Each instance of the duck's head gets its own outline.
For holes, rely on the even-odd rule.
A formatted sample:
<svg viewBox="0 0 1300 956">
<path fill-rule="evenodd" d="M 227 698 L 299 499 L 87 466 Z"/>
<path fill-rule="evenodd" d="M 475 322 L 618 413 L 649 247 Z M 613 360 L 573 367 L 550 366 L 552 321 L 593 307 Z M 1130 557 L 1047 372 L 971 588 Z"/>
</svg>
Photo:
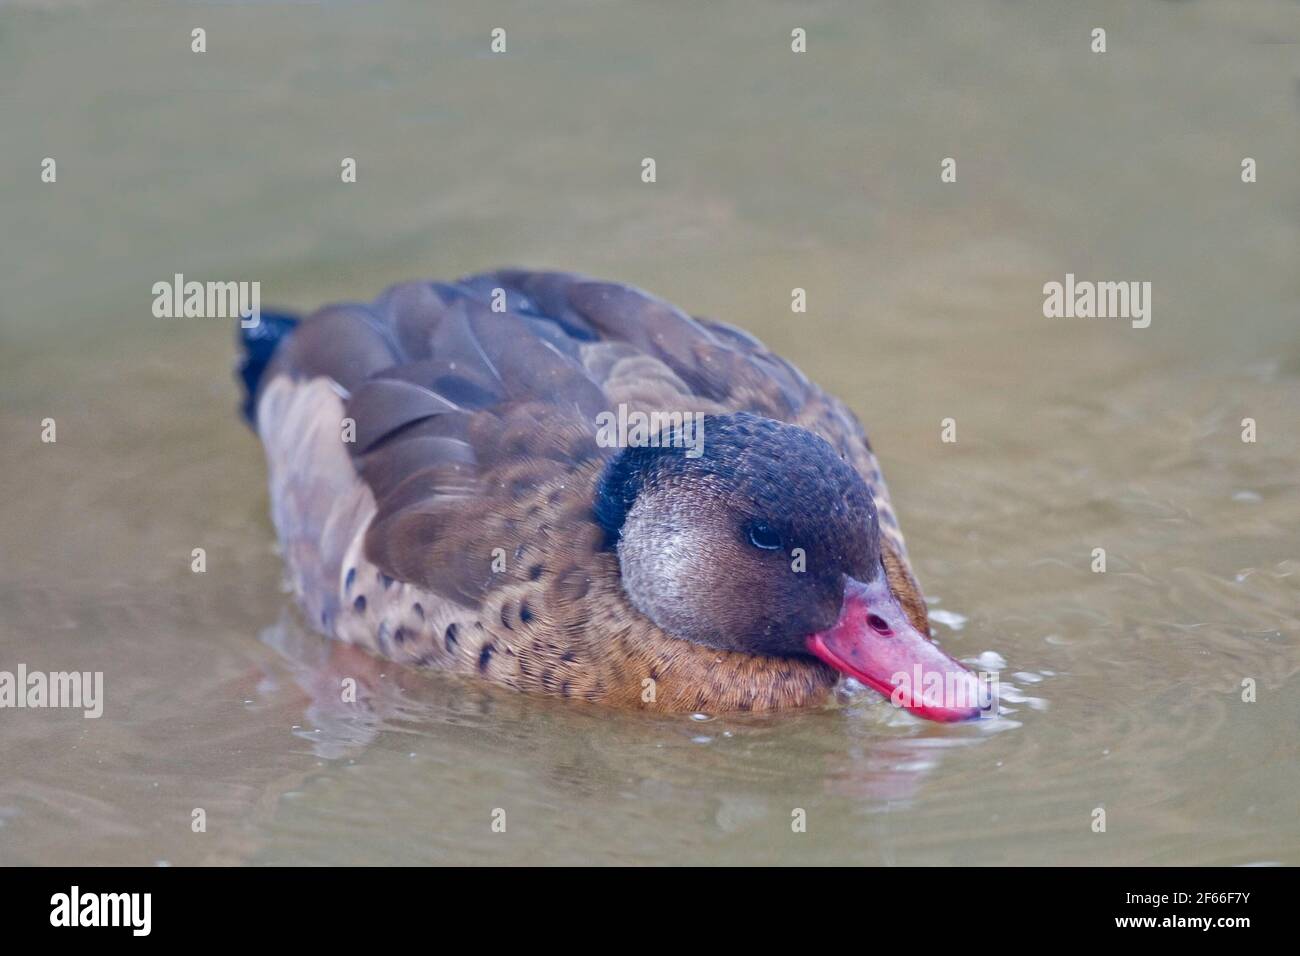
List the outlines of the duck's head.
<svg viewBox="0 0 1300 956">
<path fill-rule="evenodd" d="M 934 645 L 911 620 L 890 585 L 884 565 L 878 515 L 868 486 L 826 441 L 805 429 L 744 413 L 704 418 L 702 441 L 687 449 L 676 432 L 664 431 L 655 447 L 625 447 L 607 465 L 597 490 L 595 513 L 617 551 L 624 589 L 633 605 L 669 635 L 710 647 L 750 654 L 814 657 L 890 697 L 900 683 L 915 684 L 918 672 L 961 693 L 936 705 L 932 695 L 899 695 L 907 709 L 930 720 L 953 721 L 978 716 L 976 677 Z"/>
</svg>

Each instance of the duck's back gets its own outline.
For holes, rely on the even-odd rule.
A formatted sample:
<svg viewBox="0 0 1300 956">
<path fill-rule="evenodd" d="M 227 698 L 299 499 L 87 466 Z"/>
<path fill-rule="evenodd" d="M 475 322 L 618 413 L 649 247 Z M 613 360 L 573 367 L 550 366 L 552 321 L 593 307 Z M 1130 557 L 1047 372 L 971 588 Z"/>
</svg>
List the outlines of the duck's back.
<svg viewBox="0 0 1300 956">
<path fill-rule="evenodd" d="M 596 481 L 612 449 L 598 441 L 600 415 L 749 412 L 801 426 L 825 438 L 867 481 L 879 512 L 890 577 L 910 599 L 909 614 L 924 627 L 925 613 L 878 468 L 859 423 L 847 409 L 746 333 L 681 311 L 634 288 L 560 273 L 501 271 L 448 283 L 414 282 L 391 287 L 373 303 L 330 306 L 305 319 L 280 342 L 264 371 L 249 378 L 255 419 L 269 462 L 272 512 L 299 601 L 322 630 L 398 659 L 482 674 L 504 683 L 602 700 L 614 694 L 607 675 L 582 658 L 600 641 L 627 641 L 629 655 L 654 652 L 633 642 L 637 616 L 617 591 L 617 567 L 591 514 Z M 520 651 L 524 641 L 557 643 L 550 673 L 531 673 L 542 659 Z"/>
</svg>

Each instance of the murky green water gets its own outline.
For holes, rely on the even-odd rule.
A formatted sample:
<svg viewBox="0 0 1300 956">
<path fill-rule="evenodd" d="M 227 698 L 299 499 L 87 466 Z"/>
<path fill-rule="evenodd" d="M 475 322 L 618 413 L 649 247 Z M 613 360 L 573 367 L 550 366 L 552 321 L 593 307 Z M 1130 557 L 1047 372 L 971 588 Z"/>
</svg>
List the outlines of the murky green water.
<svg viewBox="0 0 1300 956">
<path fill-rule="evenodd" d="M 1300 863 L 1300 529 L 1299 10 L 1294 3 L 826 4 L 622 5 L 579 2 L 437 9 L 420 4 L 15 4 L 0 12 L 0 669 L 104 670 L 105 714 L 0 709 L 0 863 L 411 862 Z M 850 402 L 869 426 L 947 649 L 1002 670 L 1006 717 L 969 727 L 923 725 L 864 695 L 822 711 L 770 719 L 654 719 L 519 697 L 381 663 L 303 630 L 280 586 L 259 447 L 235 418 L 228 322 L 152 318 L 150 286 L 173 275 L 262 281 L 264 298 L 299 308 L 372 295 L 400 278 L 452 276 L 508 263 L 567 268 L 631 282 L 756 332 Z M 1152 282 L 1153 324 L 1042 317 L 1042 285 L 1065 277 Z M 361 678 L 365 708 L 336 703 L 340 675 Z M 1108 53 L 1088 52 L 1091 27 L 1108 28 Z M 493 26 L 507 28 L 508 54 L 488 54 Z M 339 183 L 341 157 L 358 159 L 359 182 Z M 188 52 L 192 27 L 208 29 L 208 53 Z M 788 51 L 793 26 L 809 30 L 809 52 Z M 957 158 L 958 182 L 939 184 L 939 161 Z M 808 289 L 808 314 L 789 312 L 794 286 Z M 57 184 L 39 182 L 43 157 L 57 159 Z M 1239 181 L 1244 156 L 1258 160 L 1258 183 Z M 658 183 L 639 181 L 644 156 L 656 158 Z M 190 572 L 194 547 L 207 549 L 207 573 Z M 57 420 L 57 443 L 39 441 L 45 417 Z M 940 420 L 952 417 L 958 442 L 940 442 Z M 493 809 L 507 811 L 507 833 L 490 832 Z M 1241 441 L 1241 419 L 1257 421 L 1258 441 Z M 807 811 L 807 833 L 791 833 L 793 809 Z M 206 810 L 207 833 L 191 832 L 193 809 Z M 1090 570 L 1095 547 L 1107 551 L 1106 573 Z"/>
</svg>

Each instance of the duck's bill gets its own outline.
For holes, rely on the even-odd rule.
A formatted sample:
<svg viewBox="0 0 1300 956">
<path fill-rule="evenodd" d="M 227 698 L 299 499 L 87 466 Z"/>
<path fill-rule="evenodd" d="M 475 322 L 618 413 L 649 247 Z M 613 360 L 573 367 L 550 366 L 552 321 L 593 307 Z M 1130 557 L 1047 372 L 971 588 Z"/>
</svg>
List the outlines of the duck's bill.
<svg viewBox="0 0 1300 956">
<path fill-rule="evenodd" d="M 808 651 L 831 666 L 883 694 L 896 704 L 919 716 L 936 721 L 959 721 L 979 717 L 989 702 L 977 676 L 949 656 L 912 625 L 881 572 L 874 581 L 866 584 L 850 579 L 846 584 L 841 612 L 835 626 L 807 638 Z"/>
</svg>

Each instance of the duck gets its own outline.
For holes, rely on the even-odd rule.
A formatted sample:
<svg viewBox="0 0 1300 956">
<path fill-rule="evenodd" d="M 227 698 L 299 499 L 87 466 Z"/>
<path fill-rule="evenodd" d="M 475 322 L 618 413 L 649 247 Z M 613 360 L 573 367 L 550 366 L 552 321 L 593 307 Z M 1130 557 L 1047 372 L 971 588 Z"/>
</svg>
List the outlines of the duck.
<svg viewBox="0 0 1300 956">
<path fill-rule="evenodd" d="M 271 514 L 292 591 L 310 625 L 327 635 L 400 663 L 483 680 L 522 692 L 621 708 L 673 713 L 782 712 L 825 705 L 849 677 L 923 718 L 949 723 L 978 716 L 973 674 L 932 641 L 927 610 L 875 455 L 855 414 L 747 332 L 712 319 L 697 317 L 632 286 L 561 272 L 506 269 L 445 281 L 394 284 L 372 302 L 328 305 L 305 317 L 268 311 L 240 324 L 243 412 L 265 449 Z M 904 689 L 924 674 L 963 691 L 954 698 Z"/>
</svg>

